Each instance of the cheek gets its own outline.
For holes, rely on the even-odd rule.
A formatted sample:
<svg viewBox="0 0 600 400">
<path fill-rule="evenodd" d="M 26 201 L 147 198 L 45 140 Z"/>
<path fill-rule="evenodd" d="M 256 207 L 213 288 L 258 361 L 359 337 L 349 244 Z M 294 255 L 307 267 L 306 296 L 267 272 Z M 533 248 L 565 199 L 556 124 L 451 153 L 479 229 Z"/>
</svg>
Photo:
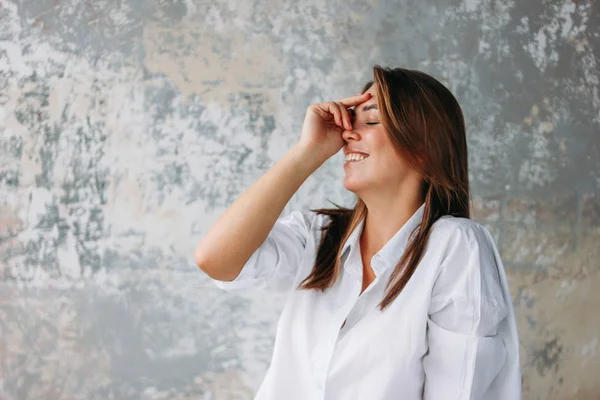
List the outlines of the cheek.
<svg viewBox="0 0 600 400">
<path fill-rule="evenodd" d="M 408 168 L 408 166 L 404 159 L 398 156 L 392 148 L 391 149 L 391 143 L 389 146 L 384 148 L 379 155 L 377 162 L 380 167 L 387 173 L 391 174 L 395 174 Z"/>
<path fill-rule="evenodd" d="M 372 150 L 376 150 L 381 153 L 387 152 L 388 150 L 392 148 L 392 144 L 388 137 L 386 131 L 382 126 L 377 129 L 375 129 L 368 134 L 365 138 L 369 142 L 369 146 Z"/>
</svg>

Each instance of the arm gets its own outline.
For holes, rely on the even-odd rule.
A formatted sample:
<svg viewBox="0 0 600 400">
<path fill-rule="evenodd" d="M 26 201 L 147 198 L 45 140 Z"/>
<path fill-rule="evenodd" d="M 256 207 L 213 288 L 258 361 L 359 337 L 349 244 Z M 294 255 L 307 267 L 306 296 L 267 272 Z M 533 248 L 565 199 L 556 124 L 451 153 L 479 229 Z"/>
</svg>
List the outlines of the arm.
<svg viewBox="0 0 600 400">
<path fill-rule="evenodd" d="M 230 282 L 238 276 L 243 266 L 264 241 L 288 202 L 302 184 L 325 160 L 314 156 L 308 147 L 296 144 L 291 150 L 235 201 L 231 205 L 202 239 L 196 249 L 194 255 L 195 261 L 199 268 L 212 278 Z"/>
<path fill-rule="evenodd" d="M 268 236 L 284 207 L 305 180 L 329 158 L 340 150 L 345 142 L 341 135 L 345 128 L 351 130 L 351 121 L 347 107 L 351 107 L 367 100 L 371 95 L 366 93 L 343 99 L 309 106 L 304 120 L 301 139 L 292 149 L 263 176 L 249 188 L 232 204 L 203 238 L 195 250 L 194 257 L 197 265 L 211 278 L 226 281 L 232 281 L 239 275 L 244 266 Z M 286 233 L 289 237 L 294 236 L 293 228 L 298 224 L 291 223 Z M 272 244 L 273 251 L 277 250 L 276 242 Z"/>
<path fill-rule="evenodd" d="M 484 227 L 474 224 L 462 224 L 449 234 L 451 238 L 433 290 L 429 313 L 427 336 L 429 351 L 423 359 L 425 375 L 424 400 L 519 400 L 521 395 L 519 358 L 518 354 L 519 346 L 511 300 L 502 264 L 490 234 Z"/>
</svg>

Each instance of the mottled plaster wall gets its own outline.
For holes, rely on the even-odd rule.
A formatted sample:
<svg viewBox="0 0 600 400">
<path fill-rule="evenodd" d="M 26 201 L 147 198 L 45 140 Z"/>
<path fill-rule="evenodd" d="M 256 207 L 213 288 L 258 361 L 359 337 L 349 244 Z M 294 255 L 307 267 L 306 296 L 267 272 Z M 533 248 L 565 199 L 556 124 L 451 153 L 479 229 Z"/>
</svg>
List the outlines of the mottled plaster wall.
<svg viewBox="0 0 600 400">
<path fill-rule="evenodd" d="M 373 63 L 421 69 L 441 79 L 459 98 L 467 120 L 475 217 L 493 231 L 507 266 L 520 329 L 525 399 L 598 399 L 600 395 L 600 179 L 600 8 L 598 2 L 481 0 L 427 1 L 298 1 L 99 0 L 0 0 L 0 399 L 248 399 L 257 388 L 270 361 L 276 324 L 284 299 L 266 293 L 234 294 L 219 291 L 194 265 L 192 254 L 197 241 L 231 202 L 280 158 L 298 138 L 307 104 L 354 94 L 370 76 Z M 343 189 L 342 157 L 338 154 L 308 179 L 286 209 L 329 206 L 327 199 L 350 206 L 351 194 Z"/>
</svg>

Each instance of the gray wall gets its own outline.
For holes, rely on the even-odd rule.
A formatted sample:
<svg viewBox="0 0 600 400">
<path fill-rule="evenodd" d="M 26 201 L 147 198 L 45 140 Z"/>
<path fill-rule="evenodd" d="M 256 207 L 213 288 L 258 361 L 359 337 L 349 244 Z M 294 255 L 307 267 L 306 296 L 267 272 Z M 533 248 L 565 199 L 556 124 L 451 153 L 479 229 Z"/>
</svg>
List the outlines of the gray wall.
<svg viewBox="0 0 600 400">
<path fill-rule="evenodd" d="M 507 266 L 520 329 L 525 399 L 597 399 L 600 394 L 600 181 L 599 4 L 588 1 L 337 1 L 217 1 L 0 0 L 0 399 L 248 399 L 257 388 L 270 361 L 277 319 L 285 298 L 263 293 L 240 295 L 219 291 L 193 263 L 193 249 L 200 238 L 231 202 L 275 163 L 298 140 L 305 109 L 310 103 L 352 95 L 370 78 L 373 64 L 421 69 L 441 79 L 458 97 L 467 118 L 471 178 L 476 208 L 474 217 L 493 231 Z M 343 188 L 342 156 L 338 153 L 309 178 L 285 209 L 331 206 L 327 199 L 349 206 L 353 195 Z"/>
</svg>

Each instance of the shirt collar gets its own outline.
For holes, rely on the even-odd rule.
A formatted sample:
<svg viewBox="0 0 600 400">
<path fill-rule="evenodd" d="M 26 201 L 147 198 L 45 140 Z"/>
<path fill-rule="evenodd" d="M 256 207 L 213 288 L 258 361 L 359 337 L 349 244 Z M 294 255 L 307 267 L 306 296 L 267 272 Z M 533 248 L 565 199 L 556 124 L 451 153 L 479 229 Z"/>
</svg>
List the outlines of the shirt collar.
<svg viewBox="0 0 600 400">
<path fill-rule="evenodd" d="M 397 265 L 402 255 L 407 244 L 409 235 L 422 220 L 425 204 L 424 202 L 400 229 L 392 236 L 380 251 L 373 256 L 375 258 L 379 258 L 385 262 L 384 268 Z M 362 233 L 365 220 L 364 216 L 344 244 L 342 250 L 342 257 L 349 248 L 358 247 L 360 235 Z"/>
</svg>

